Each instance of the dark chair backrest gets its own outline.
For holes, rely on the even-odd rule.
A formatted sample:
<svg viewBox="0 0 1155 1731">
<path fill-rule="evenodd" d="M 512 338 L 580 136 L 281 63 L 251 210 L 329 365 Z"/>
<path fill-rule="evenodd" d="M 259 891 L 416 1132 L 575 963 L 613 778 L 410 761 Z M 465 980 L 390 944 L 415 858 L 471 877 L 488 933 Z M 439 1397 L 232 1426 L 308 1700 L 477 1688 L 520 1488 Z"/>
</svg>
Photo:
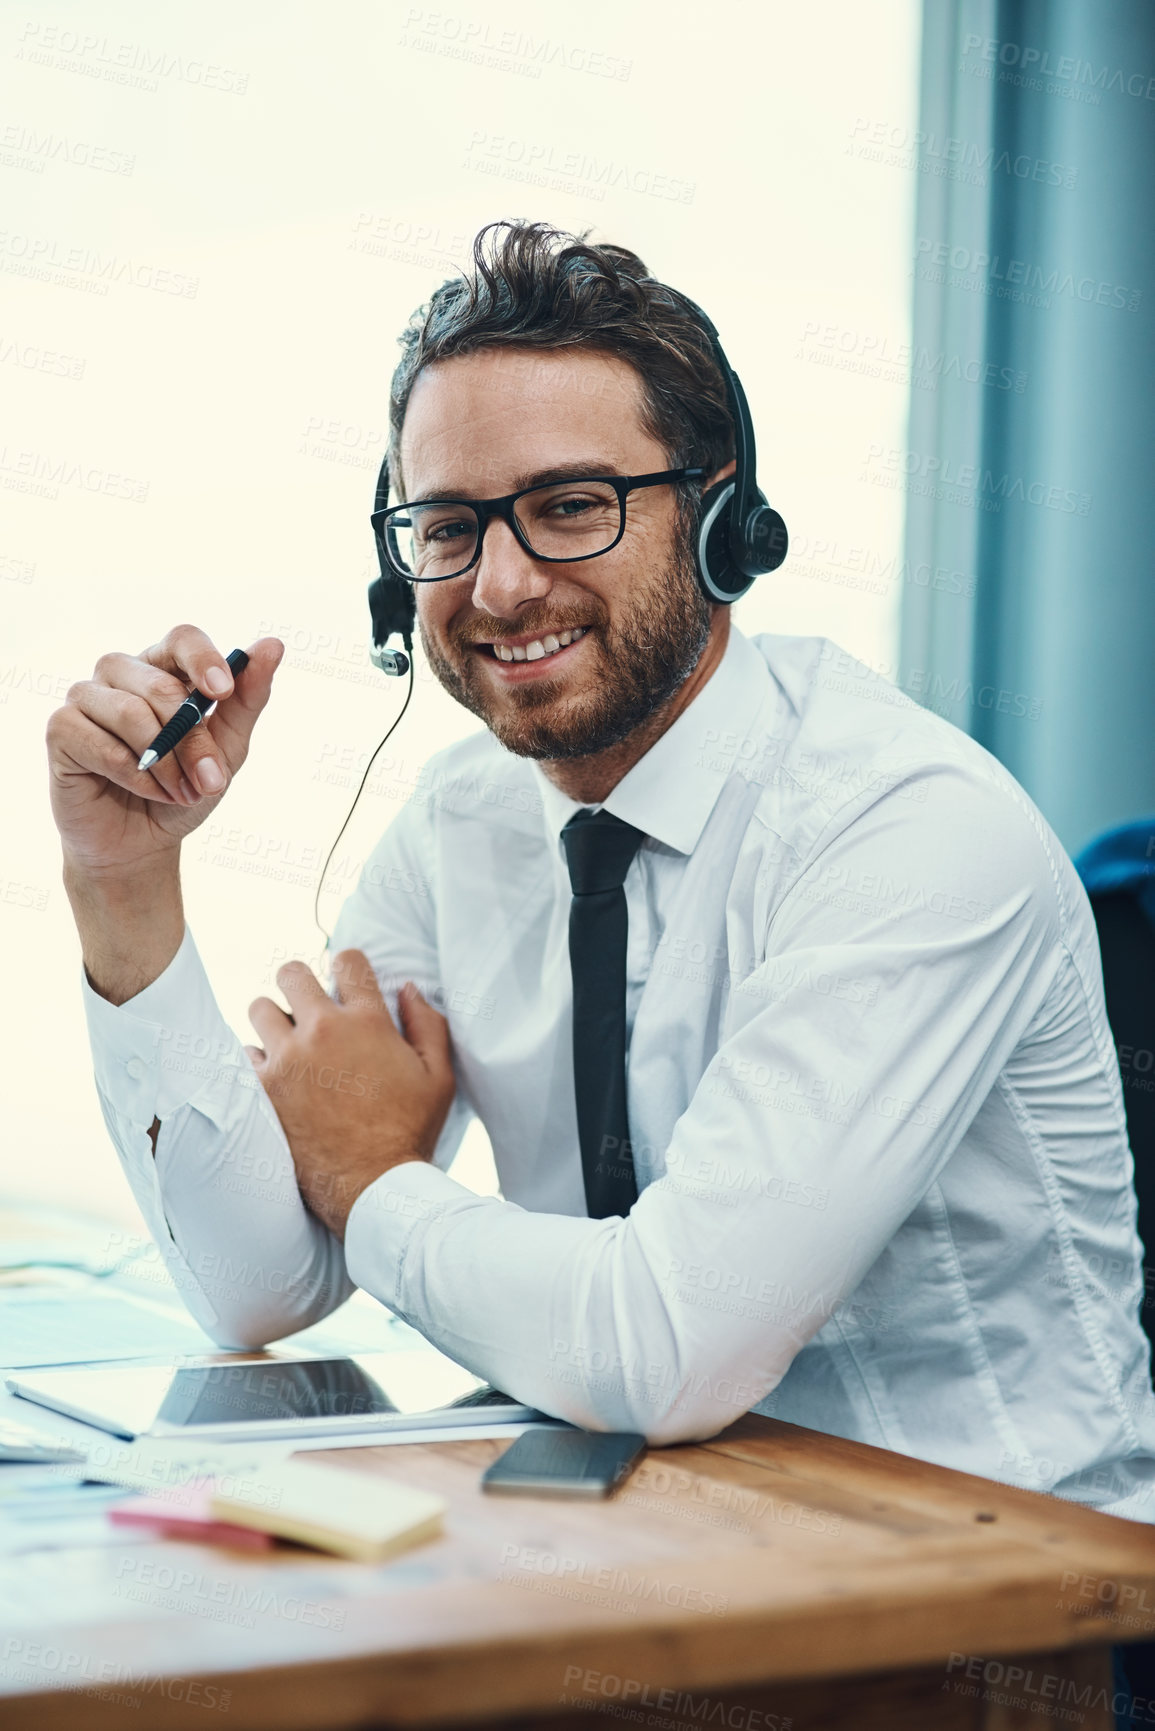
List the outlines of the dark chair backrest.
<svg viewBox="0 0 1155 1731">
<path fill-rule="evenodd" d="M 1118 1054 L 1129 1138 L 1134 1159 L 1139 1233 L 1145 1248 L 1145 1288 L 1141 1320 L 1150 1340 L 1155 1341 L 1155 929 L 1134 893 L 1123 890 L 1094 894 L 1090 898 L 1098 929 L 1103 967 L 1107 1011 Z"/>
</svg>

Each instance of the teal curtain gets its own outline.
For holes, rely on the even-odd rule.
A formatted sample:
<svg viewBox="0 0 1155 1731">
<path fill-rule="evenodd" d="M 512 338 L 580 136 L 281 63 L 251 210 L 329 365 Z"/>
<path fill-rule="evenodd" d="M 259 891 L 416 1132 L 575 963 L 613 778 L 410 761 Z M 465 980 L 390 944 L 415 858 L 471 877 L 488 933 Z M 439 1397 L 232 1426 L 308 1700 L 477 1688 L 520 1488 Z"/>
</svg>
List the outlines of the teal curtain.
<svg viewBox="0 0 1155 1731">
<path fill-rule="evenodd" d="M 908 496 L 900 678 L 906 690 L 968 731 L 1009 766 L 1074 853 L 1105 828 L 1155 811 L 1155 4 L 1143 0 L 925 0 L 918 146 L 911 409 L 907 446 L 880 459 Z"/>
</svg>

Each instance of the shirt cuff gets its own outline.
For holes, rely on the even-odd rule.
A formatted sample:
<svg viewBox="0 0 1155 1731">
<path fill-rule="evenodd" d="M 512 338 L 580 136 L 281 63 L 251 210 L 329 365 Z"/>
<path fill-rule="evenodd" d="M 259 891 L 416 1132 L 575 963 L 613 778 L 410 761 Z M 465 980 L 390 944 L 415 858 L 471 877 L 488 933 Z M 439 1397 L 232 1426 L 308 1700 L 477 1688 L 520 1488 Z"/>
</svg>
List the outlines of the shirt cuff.
<svg viewBox="0 0 1155 1731">
<path fill-rule="evenodd" d="M 138 995 L 116 1007 L 99 995 L 83 976 L 82 991 L 98 1089 L 131 1124 L 147 1129 L 154 1118 L 169 1118 L 179 1107 L 195 1102 L 216 1122 L 226 1108 L 231 1090 L 242 1080 L 252 1085 L 256 1080 L 237 1039 L 221 1015 L 193 939 L 187 926 L 181 946 L 164 972 Z M 219 1095 L 217 1110 L 211 1103 Z"/>
<path fill-rule="evenodd" d="M 486 1200 L 425 1161 L 408 1160 L 389 1170 L 365 1189 L 353 1204 L 346 1226 L 345 1255 L 347 1272 L 357 1286 L 404 1316 L 407 1312 L 401 1296 L 406 1254 L 415 1231 L 427 1226 L 455 1207 Z"/>
</svg>

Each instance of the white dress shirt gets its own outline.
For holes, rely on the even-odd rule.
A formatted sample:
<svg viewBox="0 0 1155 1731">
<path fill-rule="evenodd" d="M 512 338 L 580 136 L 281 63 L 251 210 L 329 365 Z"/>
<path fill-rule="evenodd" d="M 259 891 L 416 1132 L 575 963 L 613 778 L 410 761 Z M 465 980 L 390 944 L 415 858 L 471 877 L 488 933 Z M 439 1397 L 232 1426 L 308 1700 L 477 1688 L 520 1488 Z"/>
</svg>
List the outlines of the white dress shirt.
<svg viewBox="0 0 1155 1731">
<path fill-rule="evenodd" d="M 372 1183 L 352 1208 L 344 1250 L 302 1206 L 279 1122 L 214 1001 L 190 936 L 162 977 L 119 1009 L 85 990 L 104 1114 L 139 1201 L 196 1318 L 221 1344 L 256 1346 L 320 1319 L 360 1285 L 456 1359 L 520 1399 L 590 1429 L 641 1430 L 654 1442 L 707 1437 L 750 1410 L 1155 1522 L 1155 1399 L 1138 1311 L 1143 1289 L 1130 1152 L 1090 905 L 1060 844 L 1020 787 L 982 748 L 824 639 L 743 636 L 735 627 L 719 669 L 604 803 L 647 836 L 628 874 L 628 1111 L 641 1196 L 626 1220 L 586 1217 L 573 1088 L 568 878 L 559 832 L 578 806 L 484 731 L 437 754 L 380 843 L 340 918 L 333 945 L 367 951 L 391 1005 L 408 977 L 448 1015 L 459 1090 L 431 1165 L 406 1163 Z M 478 1197 L 446 1173 L 472 1112 L 491 1138 L 503 1197 Z M 155 1158 L 146 1131 L 161 1119 Z"/>
</svg>

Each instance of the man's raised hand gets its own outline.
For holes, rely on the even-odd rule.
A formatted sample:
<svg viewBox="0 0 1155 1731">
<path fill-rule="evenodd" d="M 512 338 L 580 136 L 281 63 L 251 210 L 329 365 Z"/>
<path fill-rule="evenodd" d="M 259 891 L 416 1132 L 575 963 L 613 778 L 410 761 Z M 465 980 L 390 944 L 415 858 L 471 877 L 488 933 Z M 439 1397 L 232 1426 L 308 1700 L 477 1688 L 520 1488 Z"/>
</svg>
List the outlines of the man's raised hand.
<svg viewBox="0 0 1155 1731">
<path fill-rule="evenodd" d="M 67 864 L 75 872 L 100 875 L 133 874 L 159 854 L 175 854 L 182 839 L 209 816 L 246 757 L 253 727 L 266 702 L 284 646 L 275 638 L 262 638 L 250 648 L 248 665 L 235 681 L 223 655 L 201 630 L 182 624 L 140 655 L 107 654 L 98 661 L 92 678 L 71 687 L 65 705 L 51 716 L 47 731 L 53 815 L 61 834 Z M 165 757 L 144 772 L 136 768 L 139 757 L 194 687 L 217 701 L 217 709 Z"/>
<path fill-rule="evenodd" d="M 264 637 L 250 648 L 248 664 L 235 681 L 225 659 L 201 630 L 183 624 L 140 655 L 108 654 L 98 662 L 92 679 L 72 686 L 64 706 L 50 717 L 47 736 L 52 810 L 63 844 L 65 886 L 77 924 L 88 979 L 95 992 L 114 1004 L 124 1004 L 157 979 L 176 955 L 185 932 L 179 866 L 180 842 L 209 815 L 246 757 L 253 727 L 267 700 L 284 645 Z M 139 758 L 194 687 L 218 701 L 218 708 L 171 752 L 145 772 L 137 768 Z"/>
</svg>

